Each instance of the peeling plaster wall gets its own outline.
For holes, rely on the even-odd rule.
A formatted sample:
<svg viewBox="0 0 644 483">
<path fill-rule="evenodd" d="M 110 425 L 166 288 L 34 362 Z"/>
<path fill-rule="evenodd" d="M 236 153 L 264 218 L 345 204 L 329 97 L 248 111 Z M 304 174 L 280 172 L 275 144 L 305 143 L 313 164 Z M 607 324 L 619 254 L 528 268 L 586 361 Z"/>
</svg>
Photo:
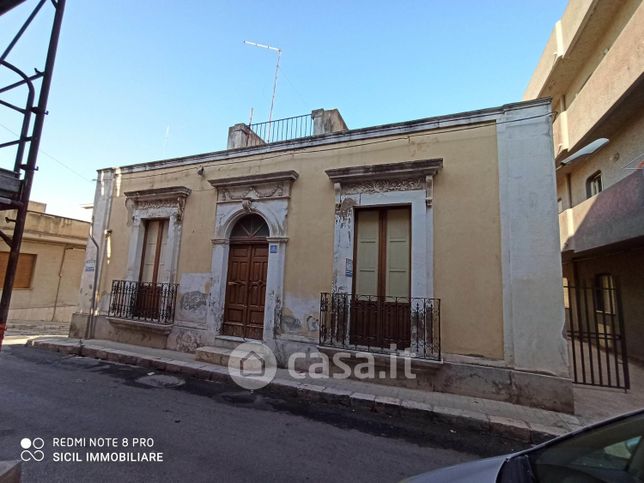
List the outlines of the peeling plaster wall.
<svg viewBox="0 0 644 483">
<path fill-rule="evenodd" d="M 201 328 L 205 328 L 207 319 L 208 303 L 208 297 L 212 286 L 211 273 L 185 273 L 181 274 L 178 291 L 175 319 L 176 323 L 184 323 L 193 324 Z"/>
<path fill-rule="evenodd" d="M 319 326 L 319 297 L 301 298 L 286 294 L 281 312 L 281 319 L 279 323 L 275 328 L 275 333 L 276 337 L 298 341 L 317 341 Z"/>
</svg>

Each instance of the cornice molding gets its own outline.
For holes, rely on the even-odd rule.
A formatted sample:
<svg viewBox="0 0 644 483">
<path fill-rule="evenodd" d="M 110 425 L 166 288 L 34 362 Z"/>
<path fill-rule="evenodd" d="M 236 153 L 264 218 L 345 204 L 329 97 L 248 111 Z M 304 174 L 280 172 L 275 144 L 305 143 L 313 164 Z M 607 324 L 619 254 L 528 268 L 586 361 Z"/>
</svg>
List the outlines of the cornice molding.
<svg viewBox="0 0 644 483">
<path fill-rule="evenodd" d="M 254 201 L 285 198 L 287 200 L 290 196 L 291 185 L 299 176 L 297 172 L 292 170 L 269 173 L 208 180 L 209 182 L 217 191 L 217 203 L 241 202 L 246 210 L 250 211 L 250 203 Z"/>
<path fill-rule="evenodd" d="M 183 186 L 173 186 L 167 187 L 143 190 L 124 192 L 126 199 L 125 203 L 130 213 L 130 217 L 134 222 L 134 212 L 144 213 L 149 210 L 161 209 L 170 210 L 176 218 L 178 224 L 182 221 L 186 200 L 191 193 L 191 189 Z"/>
<path fill-rule="evenodd" d="M 187 198 L 191 193 L 191 189 L 183 186 L 174 186 L 170 187 L 167 187 L 143 190 L 124 192 L 125 197 L 137 203 L 144 201 L 153 201 L 174 199 L 175 200 L 179 198 Z"/>
<path fill-rule="evenodd" d="M 284 171 L 235 177 L 230 177 L 207 180 L 214 188 L 239 187 L 287 181 L 292 182 L 296 180 L 300 175 L 294 170 L 289 171 Z"/>
<path fill-rule="evenodd" d="M 442 158 L 373 165 L 348 167 L 331 169 L 325 171 L 330 180 L 335 183 L 346 184 L 359 182 L 387 180 L 389 182 L 394 179 L 398 180 L 403 179 L 414 179 L 423 178 L 436 175 L 443 165 Z"/>
</svg>

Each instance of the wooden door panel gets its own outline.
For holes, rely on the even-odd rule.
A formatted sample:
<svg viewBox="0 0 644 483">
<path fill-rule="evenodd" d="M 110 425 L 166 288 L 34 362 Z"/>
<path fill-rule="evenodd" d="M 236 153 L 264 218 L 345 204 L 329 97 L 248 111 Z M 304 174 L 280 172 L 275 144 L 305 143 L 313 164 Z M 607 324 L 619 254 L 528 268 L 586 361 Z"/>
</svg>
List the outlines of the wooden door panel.
<svg viewBox="0 0 644 483">
<path fill-rule="evenodd" d="M 350 342 L 357 345 L 374 346 L 388 349 L 391 344 L 395 344 L 399 350 L 410 346 L 411 334 L 411 308 L 409 302 L 411 266 L 411 213 L 408 207 L 383 207 L 375 209 L 358 210 L 356 214 L 354 249 L 354 258 L 356 265 L 354 271 L 353 297 L 350 314 Z"/>
<path fill-rule="evenodd" d="M 268 257 L 268 244 L 231 244 L 230 248 L 224 320 L 222 332 L 226 335 L 258 339 L 262 340 Z"/>
</svg>

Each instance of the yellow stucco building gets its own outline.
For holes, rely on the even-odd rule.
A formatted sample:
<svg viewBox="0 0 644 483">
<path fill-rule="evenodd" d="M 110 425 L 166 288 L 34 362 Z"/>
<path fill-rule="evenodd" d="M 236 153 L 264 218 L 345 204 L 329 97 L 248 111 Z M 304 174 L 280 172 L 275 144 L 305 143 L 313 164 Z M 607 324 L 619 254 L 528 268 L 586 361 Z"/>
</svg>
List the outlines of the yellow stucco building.
<svg viewBox="0 0 644 483">
<path fill-rule="evenodd" d="M 78 305 L 78 289 L 84 264 L 86 243 L 90 224 L 84 221 L 67 218 L 45 213 L 46 204 L 31 201 L 29 205 L 8 317 L 9 323 L 19 320 L 69 322 Z M 3 279 L 10 248 L 6 246 L 0 250 L 0 279 Z M 0 227 L 2 231 L 11 235 L 13 231 L 13 222 L 7 220 L 3 217 Z M 14 218 L 12 214 L 8 213 L 7 218 Z"/>
<path fill-rule="evenodd" d="M 419 377 L 413 384 L 431 390 L 464 394 L 564 410 L 573 409 L 567 350 L 562 333 L 563 319 L 550 101 L 536 100 L 482 110 L 359 129 L 348 130 L 337 110 L 316 110 L 311 115 L 259 126 L 236 125 L 230 129 L 228 150 L 100 170 L 93 210 L 97 246 L 88 242 L 79 309 L 74 317 L 71 334 L 198 353 L 203 360 L 226 353 L 231 344 L 258 339 L 273 350 L 282 366 L 295 351 L 367 351 L 411 357 Z"/>
</svg>

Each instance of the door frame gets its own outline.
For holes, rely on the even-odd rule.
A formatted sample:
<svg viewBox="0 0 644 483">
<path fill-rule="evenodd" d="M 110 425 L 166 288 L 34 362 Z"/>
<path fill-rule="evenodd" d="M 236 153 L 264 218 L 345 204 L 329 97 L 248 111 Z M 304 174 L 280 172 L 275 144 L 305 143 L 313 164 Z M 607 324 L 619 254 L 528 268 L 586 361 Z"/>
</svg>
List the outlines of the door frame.
<svg viewBox="0 0 644 483">
<path fill-rule="evenodd" d="M 269 226 L 269 236 L 265 238 L 269 246 L 266 288 L 266 295 L 264 309 L 264 323 L 263 342 L 274 349 L 275 330 L 280 324 L 283 299 L 283 292 L 286 248 L 288 239 L 286 235 L 286 221 L 285 217 L 288 205 L 288 199 L 281 198 L 252 203 L 251 212 L 260 215 Z M 230 239 L 233 227 L 239 219 L 249 213 L 240 203 L 225 203 L 218 203 L 215 230 L 215 236 L 212 240 L 213 249 L 211 265 L 212 281 L 211 298 L 212 310 L 208 311 L 207 327 L 210 332 L 215 336 L 221 335 L 224 316 L 230 246 L 235 241 Z"/>
</svg>

